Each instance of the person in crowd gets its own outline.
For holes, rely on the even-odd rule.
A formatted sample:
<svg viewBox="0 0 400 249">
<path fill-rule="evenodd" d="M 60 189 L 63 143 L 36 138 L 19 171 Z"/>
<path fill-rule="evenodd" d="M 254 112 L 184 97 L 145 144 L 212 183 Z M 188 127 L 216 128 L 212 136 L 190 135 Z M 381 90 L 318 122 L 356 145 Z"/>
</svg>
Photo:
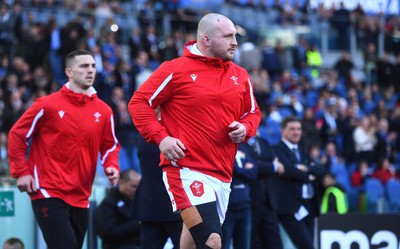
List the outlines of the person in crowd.
<svg viewBox="0 0 400 249">
<path fill-rule="evenodd" d="M 325 106 L 320 117 L 319 117 L 317 121 L 317 125 L 320 136 L 321 146 L 325 147 L 327 143 L 332 142 L 336 142 L 336 140 L 338 133 L 337 110 L 337 99 L 334 97 L 329 97 L 325 102 Z"/>
<path fill-rule="evenodd" d="M 376 132 L 376 127 L 371 124 L 370 116 L 363 116 L 359 121 L 359 123 L 352 133 L 355 147 L 356 156 L 358 160 L 365 159 L 370 164 L 374 163 L 375 155 L 375 147 L 377 143 Z"/>
<path fill-rule="evenodd" d="M 306 53 L 308 49 L 308 43 L 305 37 L 300 37 L 294 48 L 292 50 L 291 57 L 292 55 L 293 65 L 294 69 L 296 70 L 298 74 L 302 74 L 307 66 L 307 58 Z"/>
<path fill-rule="evenodd" d="M 369 165 L 368 161 L 360 159 L 357 164 L 357 168 L 351 175 L 351 183 L 353 187 L 362 187 L 365 183 L 366 179 L 370 178 L 372 173 L 372 169 L 370 167 L 370 163 Z"/>
<path fill-rule="evenodd" d="M 140 249 L 140 224 L 137 218 L 137 211 L 138 207 L 136 195 L 141 179 L 141 175 L 136 171 L 132 169 L 128 169 L 121 172 L 118 187 L 110 189 L 109 192 L 105 198 L 96 209 L 95 214 L 95 225 L 96 231 L 99 235 L 102 241 L 102 249 Z"/>
<path fill-rule="evenodd" d="M 356 162 L 357 160 L 354 155 L 355 155 L 355 150 L 354 141 L 352 135 L 354 130 L 357 126 L 358 122 L 359 111 L 359 107 L 355 104 L 351 104 L 344 108 L 340 109 L 338 114 L 337 121 L 338 132 L 342 138 L 342 142 L 337 144 L 337 152 L 343 155 L 345 160 L 348 164 Z"/>
<path fill-rule="evenodd" d="M 140 235 L 141 239 L 141 249 L 163 249 L 169 237 L 170 238 L 174 248 L 179 249 L 180 236 L 182 229 L 182 220 L 179 214 L 172 211 L 168 194 L 164 186 L 162 178 L 162 170 L 159 166 L 160 160 L 160 152 L 158 146 L 152 143 L 148 143 L 142 136 L 138 136 L 137 142 L 138 152 L 142 176 L 139 190 L 138 201 L 139 205 L 138 210 L 138 218 L 141 223 Z"/>
<path fill-rule="evenodd" d="M 123 88 L 119 87 L 113 87 L 112 92 L 110 100 L 105 102 L 113 109 L 113 113 L 115 128 L 115 134 L 120 144 L 121 148 L 119 155 L 119 163 L 121 171 L 131 168 L 140 173 L 141 171 L 139 160 L 137 154 L 137 136 L 138 134 L 130 116 L 128 110 L 127 103 L 124 98 L 124 92 Z"/>
<path fill-rule="evenodd" d="M 378 84 L 380 89 L 383 90 L 387 88 L 391 85 L 392 81 L 393 73 L 393 64 L 391 60 L 391 53 L 387 51 L 385 51 L 383 55 L 376 60 L 376 80 Z"/>
<path fill-rule="evenodd" d="M 365 188 L 367 180 L 371 178 L 373 172 L 373 168 L 368 161 L 369 160 L 364 159 L 360 159 L 357 163 L 357 168 L 351 173 L 350 178 L 351 185 L 357 190 L 359 191 L 358 200 L 357 199 L 358 204 L 357 209 L 362 212 L 367 212 L 368 210 L 368 203 L 367 196 L 365 190 Z"/>
<path fill-rule="evenodd" d="M 17 188 L 22 192 L 27 192 L 32 202 L 32 206 L 36 220 L 42 232 L 48 248 L 81 248 L 84 240 L 88 224 L 89 198 L 91 193 L 99 155 L 109 182 L 113 185 L 118 182 L 119 174 L 118 155 L 120 147 L 115 135 L 112 109 L 97 97 L 95 90 L 92 86 L 95 79 L 95 63 L 92 55 L 87 50 L 77 50 L 68 54 L 65 59 L 66 66 L 65 72 L 69 80 L 58 92 L 35 100 L 32 105 L 11 128 L 9 135 L 8 150 L 11 176 L 17 179 Z"/>
<path fill-rule="evenodd" d="M 377 166 L 377 168 L 372 172 L 371 177 L 379 179 L 382 183 L 384 185 L 391 179 L 395 179 L 396 177 L 396 170 L 394 166 L 392 165 L 387 157 L 383 157 L 379 159 Z"/>
<path fill-rule="evenodd" d="M 340 214 L 346 214 L 349 210 L 347 194 L 345 190 L 341 185 L 337 183 L 335 174 L 328 173 L 324 176 L 323 181 L 324 190 L 323 192 L 321 204 L 321 214 L 333 213 Z"/>
<path fill-rule="evenodd" d="M 281 142 L 274 147 L 275 154 L 285 167 L 285 172 L 279 177 L 275 188 L 278 206 L 277 208 L 278 218 L 280 222 L 294 244 L 297 248 L 308 249 L 314 248 L 314 236 L 315 219 L 320 213 L 320 205 L 319 194 L 320 182 L 325 172 L 323 166 L 312 160 L 299 143 L 302 133 L 301 120 L 293 116 L 288 116 L 281 122 L 282 134 Z"/>
<path fill-rule="evenodd" d="M 134 94 L 129 104 L 129 111 L 138 130 L 147 141 L 158 144 L 161 152 L 161 160 L 160 165 L 163 169 L 163 179 L 169 194 L 174 211 L 180 213 L 184 224 L 181 237 L 181 248 L 216 248 L 221 248 L 221 225 L 224 220 L 228 204 L 234 160 L 239 143 L 245 142 L 256 133 L 261 118 L 261 114 L 253 94 L 253 85 L 248 72 L 233 62 L 234 52 L 238 45 L 236 39 L 237 30 L 230 19 L 218 13 L 209 13 L 202 17 L 198 25 L 197 40 L 187 42 L 182 57 L 163 63 L 141 86 Z M 161 121 L 160 123 L 154 111 L 159 105 L 161 110 Z"/>
<path fill-rule="evenodd" d="M 20 239 L 15 237 L 11 237 L 6 240 L 3 245 L 3 249 L 24 249 L 25 247 L 23 241 Z"/>
<path fill-rule="evenodd" d="M 380 118 L 377 123 L 377 127 L 375 135 L 377 141 L 374 150 L 376 161 L 383 157 L 391 158 L 393 156 L 394 146 L 394 141 L 393 141 L 396 136 L 396 134 L 390 131 L 389 128 L 389 120 L 386 118 Z"/>
<path fill-rule="evenodd" d="M 352 70 L 353 70 L 355 66 L 353 62 L 350 54 L 349 51 L 345 51 L 342 53 L 342 57 L 337 60 L 334 65 L 334 68 L 338 75 L 339 79 L 348 85 L 351 85 L 349 84 L 349 80 L 351 77 Z"/>
<path fill-rule="evenodd" d="M 2 176 L 8 176 L 9 174 L 9 161 L 7 147 L 8 141 L 8 137 L 6 132 L 0 132 L 0 178 L 1 180 Z M 2 182 L 0 179 L 0 183 Z"/>
<path fill-rule="evenodd" d="M 320 77 L 320 70 L 323 63 L 323 60 L 321 54 L 317 45 L 315 44 L 310 44 L 310 45 L 306 53 L 307 61 L 307 67 L 308 65 L 310 71 L 309 73 L 311 77 L 315 79 Z"/>
<path fill-rule="evenodd" d="M 267 71 L 270 76 L 272 80 L 277 80 L 280 76 L 283 70 L 283 63 L 281 60 L 281 58 L 275 48 L 271 46 L 267 40 L 264 40 L 261 46 L 261 54 L 262 56 L 261 61 L 261 65 L 263 69 Z"/>
<path fill-rule="evenodd" d="M 347 50 L 350 43 L 349 40 L 350 36 L 349 33 L 351 21 L 351 15 L 350 10 L 348 10 L 345 6 L 344 1 L 341 1 L 338 8 L 333 11 L 333 15 L 331 18 L 331 24 L 333 28 L 336 32 L 337 33 L 336 40 L 336 44 L 338 49 L 341 50 Z"/>
<path fill-rule="evenodd" d="M 317 127 L 317 120 L 314 113 L 313 109 L 311 107 L 307 107 L 304 112 L 304 115 L 302 119 L 303 134 L 302 139 L 302 143 L 306 152 L 310 151 L 313 145 L 320 145 L 321 143 L 320 134 L 320 130 L 322 126 L 319 122 Z"/>
<path fill-rule="evenodd" d="M 378 55 L 377 48 L 374 42 L 369 42 L 366 46 L 366 50 L 363 50 L 363 55 L 364 67 L 363 69 L 365 73 L 366 78 L 365 80 L 368 85 L 371 85 L 375 83 L 377 76 L 377 67 Z"/>
<path fill-rule="evenodd" d="M 248 142 L 241 145 L 243 150 L 247 157 L 251 157 L 255 167 L 257 170 L 257 179 L 250 182 L 250 194 L 252 210 L 252 222 L 251 245 L 251 249 L 278 249 L 283 247 L 280 235 L 276 210 L 277 204 L 274 188 L 277 176 L 283 174 L 285 169 L 282 163 L 280 163 L 267 139 L 263 138 L 257 132 L 257 135 L 251 138 Z"/>
<path fill-rule="evenodd" d="M 257 169 L 251 161 L 250 157 L 242 150 L 243 144 L 240 144 L 235 159 L 234 168 L 231 186 L 231 192 L 229 198 L 229 202 L 226 217 L 222 227 L 223 236 L 222 245 L 222 249 L 230 249 L 232 244 L 233 248 L 250 249 L 252 229 L 251 230 L 252 222 L 251 202 L 250 189 L 250 183 L 257 178 Z"/>
<path fill-rule="evenodd" d="M 325 152 L 323 156 L 322 157 L 322 161 L 321 161 L 326 171 L 328 172 L 335 168 L 336 167 L 341 167 L 345 168 L 346 166 L 346 162 L 342 155 L 337 151 L 337 146 L 334 142 L 330 142 L 326 144 L 325 148 Z"/>
</svg>

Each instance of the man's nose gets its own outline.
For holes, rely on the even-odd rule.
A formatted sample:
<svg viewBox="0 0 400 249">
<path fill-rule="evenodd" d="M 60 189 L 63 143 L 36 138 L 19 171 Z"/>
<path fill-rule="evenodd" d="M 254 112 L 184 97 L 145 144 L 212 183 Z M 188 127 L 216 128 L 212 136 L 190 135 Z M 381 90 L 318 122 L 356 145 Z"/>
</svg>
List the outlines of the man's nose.
<svg viewBox="0 0 400 249">
<path fill-rule="evenodd" d="M 239 45 L 237 43 L 237 41 L 236 36 L 234 36 L 232 41 L 232 45 L 235 46 Z"/>
</svg>

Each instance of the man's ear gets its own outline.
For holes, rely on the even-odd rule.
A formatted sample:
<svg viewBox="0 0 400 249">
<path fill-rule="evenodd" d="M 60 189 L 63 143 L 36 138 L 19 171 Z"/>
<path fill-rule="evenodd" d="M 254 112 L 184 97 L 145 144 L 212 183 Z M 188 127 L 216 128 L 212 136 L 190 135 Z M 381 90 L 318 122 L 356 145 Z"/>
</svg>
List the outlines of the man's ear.
<svg viewBox="0 0 400 249">
<path fill-rule="evenodd" d="M 66 74 L 68 78 L 72 76 L 72 70 L 71 69 L 67 67 L 66 69 L 65 67 L 65 74 Z"/>
<path fill-rule="evenodd" d="M 206 36 L 203 36 L 201 40 L 204 46 L 209 47 L 211 45 L 211 41 L 209 37 L 205 35 Z"/>
</svg>

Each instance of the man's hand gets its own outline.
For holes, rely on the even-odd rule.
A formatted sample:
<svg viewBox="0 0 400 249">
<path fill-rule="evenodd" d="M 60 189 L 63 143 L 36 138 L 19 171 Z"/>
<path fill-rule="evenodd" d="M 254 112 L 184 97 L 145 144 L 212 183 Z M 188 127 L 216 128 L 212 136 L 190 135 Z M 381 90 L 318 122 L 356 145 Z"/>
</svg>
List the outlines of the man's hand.
<svg viewBox="0 0 400 249">
<path fill-rule="evenodd" d="M 173 137 L 167 136 L 161 141 L 159 145 L 159 149 L 166 159 L 170 161 L 175 162 L 180 159 L 185 157 L 184 150 L 185 152 L 186 148 L 184 144 L 178 139 Z"/>
<path fill-rule="evenodd" d="M 230 130 L 229 135 L 231 139 L 234 143 L 240 143 L 244 141 L 246 137 L 247 133 L 245 126 L 239 122 L 235 121 L 234 121 L 228 126 Z"/>
<path fill-rule="evenodd" d="M 112 167 L 109 167 L 105 169 L 105 172 L 108 179 L 110 183 L 114 186 L 118 183 L 119 179 L 119 174 L 118 170 Z"/>
<path fill-rule="evenodd" d="M 252 169 L 254 166 L 254 164 L 250 162 L 246 162 L 245 166 L 243 167 L 246 169 Z"/>
<path fill-rule="evenodd" d="M 283 164 L 281 163 L 277 157 L 275 157 L 274 162 L 275 165 L 276 163 L 277 167 L 277 171 L 278 175 L 282 175 L 285 171 L 285 168 Z"/>
<path fill-rule="evenodd" d="M 308 172 L 308 167 L 306 165 L 302 164 L 296 164 L 296 168 L 304 172 Z"/>
<path fill-rule="evenodd" d="M 35 182 L 34 178 L 30 175 L 24 175 L 26 176 L 19 177 L 17 181 L 17 187 L 21 193 L 22 192 L 33 193 L 37 191 L 35 184 Z"/>
</svg>

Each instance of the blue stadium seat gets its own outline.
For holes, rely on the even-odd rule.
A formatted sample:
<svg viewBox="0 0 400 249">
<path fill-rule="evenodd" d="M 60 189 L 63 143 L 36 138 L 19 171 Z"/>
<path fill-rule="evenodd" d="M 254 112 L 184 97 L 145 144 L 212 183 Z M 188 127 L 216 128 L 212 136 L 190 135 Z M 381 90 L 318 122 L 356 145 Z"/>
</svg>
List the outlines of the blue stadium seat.
<svg viewBox="0 0 400 249">
<path fill-rule="evenodd" d="M 336 176 L 336 178 L 346 177 L 347 176 L 348 178 L 348 171 L 345 165 L 343 164 L 335 164 L 331 166 L 330 171 L 330 172 Z"/>
<path fill-rule="evenodd" d="M 310 90 L 308 91 L 307 92 L 305 98 L 305 102 L 306 106 L 310 107 L 314 107 L 317 103 L 318 102 L 319 94 L 316 90 Z"/>
<path fill-rule="evenodd" d="M 288 116 L 291 116 L 295 114 L 292 109 L 291 107 L 287 106 L 279 106 L 278 109 L 278 111 L 284 119 L 286 117 Z"/>
<path fill-rule="evenodd" d="M 392 179 L 386 182 L 386 190 L 388 205 L 388 211 L 392 212 L 396 212 L 400 211 L 400 181 L 396 179 Z"/>
<path fill-rule="evenodd" d="M 360 205 L 360 189 L 352 186 L 351 185 L 349 189 L 347 192 L 348 200 L 349 210 L 354 211 L 359 211 Z"/>
<path fill-rule="evenodd" d="M 270 119 L 266 119 L 266 123 L 264 125 L 260 125 L 258 130 L 260 135 L 260 136 L 268 140 L 268 141 L 271 145 L 275 145 L 280 142 L 281 136 L 281 132 L 280 123 Z"/>
<path fill-rule="evenodd" d="M 385 200 L 385 189 L 380 180 L 374 178 L 370 178 L 366 180 L 365 185 L 365 191 L 367 199 L 367 208 L 369 213 L 376 213 L 379 211 L 378 206 L 379 205 Z"/>
<path fill-rule="evenodd" d="M 336 176 L 336 182 L 343 187 L 346 191 L 348 194 L 352 189 L 354 187 L 352 187 L 349 173 L 347 168 L 345 164 L 335 164 L 337 165 L 332 165 L 329 172 Z"/>
<path fill-rule="evenodd" d="M 344 174 L 336 177 L 336 182 L 343 187 L 346 191 L 347 192 L 349 192 L 350 191 L 352 187 L 350 182 L 350 178 L 348 174 Z"/>
<path fill-rule="evenodd" d="M 353 162 L 349 164 L 348 163 L 347 167 L 350 175 L 355 171 L 358 169 L 358 165 L 357 162 Z"/>
</svg>

